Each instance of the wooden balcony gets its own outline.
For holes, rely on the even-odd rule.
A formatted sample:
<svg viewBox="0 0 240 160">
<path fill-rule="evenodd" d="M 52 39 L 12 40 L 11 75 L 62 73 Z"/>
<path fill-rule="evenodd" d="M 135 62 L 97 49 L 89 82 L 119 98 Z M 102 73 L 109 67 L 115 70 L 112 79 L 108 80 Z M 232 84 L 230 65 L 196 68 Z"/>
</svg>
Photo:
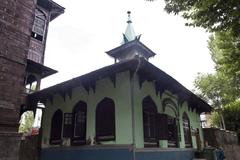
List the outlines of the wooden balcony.
<svg viewBox="0 0 240 160">
<path fill-rule="evenodd" d="M 28 59 L 33 61 L 37 63 L 43 64 L 44 60 L 44 45 L 42 41 L 39 41 L 33 38 L 31 38 L 30 43 L 30 45 L 28 55 Z"/>
</svg>

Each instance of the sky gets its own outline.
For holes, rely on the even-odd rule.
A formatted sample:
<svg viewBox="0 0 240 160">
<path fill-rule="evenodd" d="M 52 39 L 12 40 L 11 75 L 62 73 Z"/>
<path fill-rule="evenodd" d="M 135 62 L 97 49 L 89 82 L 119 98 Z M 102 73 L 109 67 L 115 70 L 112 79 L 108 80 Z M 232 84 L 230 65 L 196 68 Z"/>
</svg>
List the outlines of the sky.
<svg viewBox="0 0 240 160">
<path fill-rule="evenodd" d="M 114 60 L 105 53 L 107 51 L 119 46 L 122 41 L 122 33 L 124 33 L 127 26 L 127 11 L 131 11 L 132 24 L 137 35 L 142 34 L 140 41 L 157 54 L 157 55 L 148 61 L 153 64 L 170 75 L 186 87 L 191 90 L 193 89 L 193 82 L 198 73 L 210 73 L 214 72 L 214 65 L 211 59 L 207 45 L 207 41 L 210 34 L 205 32 L 205 30 L 201 28 L 188 27 L 184 25 L 186 21 L 179 16 L 169 15 L 163 10 L 164 6 L 164 1 L 158 0 L 151 2 L 143 0 L 123 0 L 119 1 L 113 0 L 89 0 L 85 1 L 75 0 L 53 0 L 66 8 L 64 13 L 50 23 L 48 33 L 44 64 L 58 71 L 58 73 L 42 80 L 42 89 L 73 78 L 114 63 Z"/>
</svg>

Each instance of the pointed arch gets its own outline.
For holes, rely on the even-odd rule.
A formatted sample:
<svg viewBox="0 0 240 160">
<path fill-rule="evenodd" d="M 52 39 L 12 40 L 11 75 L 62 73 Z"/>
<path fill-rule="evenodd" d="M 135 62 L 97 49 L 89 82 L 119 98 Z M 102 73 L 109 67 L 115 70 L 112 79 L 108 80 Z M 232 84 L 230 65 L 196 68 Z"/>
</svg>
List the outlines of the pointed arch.
<svg viewBox="0 0 240 160">
<path fill-rule="evenodd" d="M 185 143 L 185 147 L 187 148 L 191 148 L 192 146 L 191 130 L 190 125 L 190 121 L 188 116 L 186 112 L 184 112 L 182 118 L 183 124 L 183 128 Z"/>
<path fill-rule="evenodd" d="M 59 108 L 53 115 L 51 123 L 51 127 L 50 140 L 50 144 L 54 145 L 59 144 L 61 144 L 62 134 L 62 125 L 63 117 L 63 113 Z"/>
<path fill-rule="evenodd" d="M 164 111 L 167 116 L 167 121 L 168 139 L 168 147 L 178 147 L 179 144 L 178 139 L 178 134 L 179 128 L 178 130 L 179 124 L 178 120 L 179 116 L 178 111 L 178 107 L 174 102 L 174 101 L 169 98 L 167 98 L 163 100 L 162 104 L 163 108 L 163 113 Z M 165 112 L 169 111 L 173 113 L 172 114 L 168 113 Z"/>
<path fill-rule="evenodd" d="M 142 102 L 143 126 L 144 139 L 145 147 L 152 146 L 157 146 L 157 135 L 156 124 L 157 108 L 154 102 L 150 96 L 148 96 L 144 98 Z"/>
<path fill-rule="evenodd" d="M 86 137 L 87 113 L 87 105 L 84 101 L 80 101 L 74 106 L 72 114 L 73 116 L 73 126 L 72 131 L 73 129 L 71 141 L 72 145 L 81 145 L 86 144 Z"/>
<path fill-rule="evenodd" d="M 98 103 L 96 110 L 96 140 L 99 141 L 106 141 L 115 140 L 115 105 L 113 100 L 109 98 L 106 97 Z"/>
<path fill-rule="evenodd" d="M 173 112 L 175 117 L 177 118 L 178 117 L 177 106 L 174 102 L 174 101 L 169 98 L 165 98 L 162 103 L 163 108 L 163 112 L 165 112 L 167 108 L 170 108 Z"/>
</svg>

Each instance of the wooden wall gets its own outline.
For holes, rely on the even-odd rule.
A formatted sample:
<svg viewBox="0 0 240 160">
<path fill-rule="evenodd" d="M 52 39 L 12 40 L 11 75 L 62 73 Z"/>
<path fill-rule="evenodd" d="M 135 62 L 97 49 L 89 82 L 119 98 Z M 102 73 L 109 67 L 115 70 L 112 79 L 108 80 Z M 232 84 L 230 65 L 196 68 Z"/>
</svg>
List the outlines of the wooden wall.
<svg viewBox="0 0 240 160">
<path fill-rule="evenodd" d="M 36 0 L 1 0 L 0 3 L 0 132 L 16 132 L 18 128 L 19 115 L 20 107 L 24 100 L 24 82 L 26 62 L 29 45 L 32 26 L 34 18 L 34 13 L 36 5 Z"/>
</svg>

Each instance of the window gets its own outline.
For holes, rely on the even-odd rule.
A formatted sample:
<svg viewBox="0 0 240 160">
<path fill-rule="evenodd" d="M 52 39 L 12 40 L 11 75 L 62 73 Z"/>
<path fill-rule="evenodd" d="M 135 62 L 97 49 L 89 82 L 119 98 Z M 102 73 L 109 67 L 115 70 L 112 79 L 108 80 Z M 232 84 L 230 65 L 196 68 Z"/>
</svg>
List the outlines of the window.
<svg viewBox="0 0 240 160">
<path fill-rule="evenodd" d="M 46 18 L 45 14 L 41 11 L 42 10 L 36 9 L 35 13 L 35 17 L 33 26 L 31 36 L 36 39 L 40 41 L 43 41 L 43 39 L 46 27 L 45 26 L 46 22 Z"/>
<path fill-rule="evenodd" d="M 57 110 L 54 114 L 52 118 L 51 125 L 50 143 L 50 144 L 54 145 L 59 144 L 61 144 L 62 128 L 62 126 L 63 114 L 61 110 Z"/>
<path fill-rule="evenodd" d="M 169 98 L 165 98 L 162 103 L 163 109 L 164 112 L 167 113 L 167 123 L 168 141 L 168 147 L 178 147 L 178 141 L 180 136 L 178 128 L 178 106 Z"/>
<path fill-rule="evenodd" d="M 190 122 L 188 117 L 185 111 L 183 114 L 183 119 L 182 117 L 183 121 L 183 129 L 184 133 L 185 145 L 186 148 L 191 148 L 192 146 L 191 134 L 190 127 Z"/>
<path fill-rule="evenodd" d="M 143 125 L 144 137 L 145 147 L 149 147 L 158 146 L 157 141 L 157 133 L 156 122 L 157 108 L 155 104 L 149 95 L 148 97 L 144 98 L 142 103 L 143 113 Z"/>
<path fill-rule="evenodd" d="M 98 103 L 96 110 L 96 140 L 99 141 L 106 141 L 115 140 L 115 105 L 113 100 L 108 98 L 104 98 L 101 102 Z"/>
<path fill-rule="evenodd" d="M 157 135 L 159 140 L 168 140 L 168 116 L 165 114 L 158 113 L 157 116 L 157 121 L 156 125 L 157 123 L 156 129 L 157 127 Z"/>
<path fill-rule="evenodd" d="M 87 104 L 85 102 L 81 101 L 75 105 L 73 112 L 73 133 L 71 143 L 72 141 L 72 145 L 82 145 L 86 144 L 86 130 L 87 112 Z"/>
<path fill-rule="evenodd" d="M 71 137 L 72 135 L 72 121 L 73 121 L 72 117 L 72 113 L 64 113 L 64 126 L 63 133 L 63 137 Z"/>
<path fill-rule="evenodd" d="M 167 120 L 168 128 L 168 147 L 177 147 L 178 141 L 178 132 L 176 122 L 176 118 L 169 116 L 168 117 L 168 122 Z"/>
</svg>

